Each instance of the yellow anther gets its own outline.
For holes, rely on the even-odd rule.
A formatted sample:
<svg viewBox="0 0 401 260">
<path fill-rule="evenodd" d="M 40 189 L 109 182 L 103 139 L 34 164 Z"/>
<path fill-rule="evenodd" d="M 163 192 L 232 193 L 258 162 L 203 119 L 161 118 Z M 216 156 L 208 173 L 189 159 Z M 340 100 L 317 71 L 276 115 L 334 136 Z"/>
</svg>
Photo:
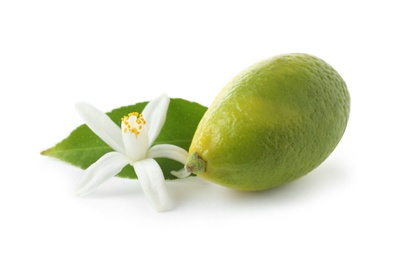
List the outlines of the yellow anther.
<svg viewBox="0 0 401 260">
<path fill-rule="evenodd" d="M 145 125 L 146 124 L 146 120 L 144 119 L 142 114 L 140 114 L 137 112 L 132 112 L 128 114 L 128 115 L 121 118 L 122 122 L 124 126 L 124 128 L 123 130 L 125 134 L 128 130 L 131 133 L 136 135 L 137 137 L 140 133 L 140 130 L 142 130 L 144 124 Z"/>
</svg>

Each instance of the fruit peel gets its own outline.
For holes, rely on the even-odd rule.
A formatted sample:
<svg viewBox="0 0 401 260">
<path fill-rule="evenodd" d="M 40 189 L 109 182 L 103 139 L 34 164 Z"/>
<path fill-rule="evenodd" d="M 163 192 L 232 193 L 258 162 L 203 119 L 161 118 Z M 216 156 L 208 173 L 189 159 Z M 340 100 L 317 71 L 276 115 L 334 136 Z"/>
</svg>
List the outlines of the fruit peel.
<svg viewBox="0 0 401 260">
<path fill-rule="evenodd" d="M 196 173 L 201 177 L 216 183 L 239 190 L 264 190 L 290 182 L 308 173 L 322 163 L 333 151 L 344 133 L 350 112 L 350 99 L 346 84 L 339 74 L 328 64 L 319 58 L 306 54 L 297 54 L 280 55 L 257 63 L 244 70 L 231 80 L 218 95 L 200 122 L 196 131 L 189 150 L 189 154 L 197 154 L 205 163 L 205 171 Z M 187 164 L 192 161 L 189 157 Z"/>
</svg>

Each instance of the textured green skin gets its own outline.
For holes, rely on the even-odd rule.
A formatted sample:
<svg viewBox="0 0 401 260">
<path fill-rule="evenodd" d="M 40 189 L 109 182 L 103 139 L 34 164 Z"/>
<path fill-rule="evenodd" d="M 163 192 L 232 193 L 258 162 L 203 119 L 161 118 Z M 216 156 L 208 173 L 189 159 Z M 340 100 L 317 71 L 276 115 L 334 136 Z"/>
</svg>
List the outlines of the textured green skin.
<svg viewBox="0 0 401 260">
<path fill-rule="evenodd" d="M 308 173 L 324 161 L 336 147 L 346 128 L 350 110 L 350 98 L 345 82 L 335 70 L 321 59 L 305 54 L 288 54 L 274 57 L 255 64 L 243 71 L 229 82 L 217 97 L 202 119 L 195 133 L 189 152 L 196 153 L 206 161 L 206 171 L 197 175 L 213 182 L 239 190 L 264 190 L 290 182 Z M 194 163 L 189 160 L 186 165 Z"/>
</svg>

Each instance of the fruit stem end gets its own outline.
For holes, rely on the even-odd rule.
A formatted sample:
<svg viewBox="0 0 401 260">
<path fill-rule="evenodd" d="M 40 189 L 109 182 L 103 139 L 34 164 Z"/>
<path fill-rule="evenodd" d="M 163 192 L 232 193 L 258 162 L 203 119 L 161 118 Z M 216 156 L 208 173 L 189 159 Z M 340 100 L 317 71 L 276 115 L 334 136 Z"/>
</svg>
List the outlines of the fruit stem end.
<svg viewBox="0 0 401 260">
<path fill-rule="evenodd" d="M 189 156 L 185 165 L 185 167 L 186 171 L 197 175 L 198 174 L 204 173 L 206 170 L 206 162 L 195 152 Z"/>
</svg>

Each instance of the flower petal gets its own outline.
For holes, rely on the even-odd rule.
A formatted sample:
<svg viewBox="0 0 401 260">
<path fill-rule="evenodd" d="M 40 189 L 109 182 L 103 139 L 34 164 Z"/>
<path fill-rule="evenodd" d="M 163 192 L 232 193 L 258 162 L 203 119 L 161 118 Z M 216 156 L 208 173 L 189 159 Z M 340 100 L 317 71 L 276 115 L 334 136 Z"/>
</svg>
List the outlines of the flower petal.
<svg viewBox="0 0 401 260">
<path fill-rule="evenodd" d="M 154 159 L 147 159 L 143 160 L 133 163 L 133 166 L 137 175 L 143 191 L 148 198 L 152 203 L 152 204 L 157 211 L 163 211 L 169 209 L 171 206 L 165 183 L 164 175 L 160 167 Z"/>
<path fill-rule="evenodd" d="M 178 178 L 184 178 L 188 177 L 191 173 L 189 172 L 184 168 L 178 171 L 171 171 L 171 174 L 177 177 Z"/>
<path fill-rule="evenodd" d="M 107 180 L 111 178 L 117 174 L 130 162 L 128 158 L 124 155 L 120 153 L 116 152 L 111 152 L 104 155 L 97 161 L 88 168 L 86 169 L 84 174 L 79 183 L 76 191 L 77 195 L 83 195 L 87 194 L 91 192 Z"/>
<path fill-rule="evenodd" d="M 188 156 L 188 152 L 184 149 L 180 147 L 174 145 L 166 144 L 159 144 L 161 145 L 156 145 L 150 148 L 147 156 L 151 158 L 167 158 L 172 159 L 179 162 L 183 164 L 185 164 Z M 171 173 L 175 176 L 179 178 L 184 178 L 189 176 L 191 172 L 188 172 L 184 169 L 182 169 L 178 171 L 172 171 Z"/>
<path fill-rule="evenodd" d="M 147 122 L 148 129 L 149 143 L 149 147 L 151 146 L 159 134 L 165 122 L 168 108 L 170 100 L 166 95 L 163 95 L 149 102 L 142 112 L 143 116 Z"/>
<path fill-rule="evenodd" d="M 91 105 L 85 102 L 80 102 L 76 104 L 76 109 L 79 114 L 83 120 L 91 130 L 107 144 L 116 151 L 121 153 L 125 153 L 125 151 L 121 134 L 121 130 L 107 115 Z"/>
<path fill-rule="evenodd" d="M 179 162 L 183 164 L 185 164 L 188 156 L 188 152 L 184 149 L 180 147 L 174 145 L 168 144 L 159 144 L 161 145 L 156 145 L 150 148 L 148 152 L 148 157 L 155 158 L 162 158 L 160 157 L 172 159 Z"/>
</svg>

